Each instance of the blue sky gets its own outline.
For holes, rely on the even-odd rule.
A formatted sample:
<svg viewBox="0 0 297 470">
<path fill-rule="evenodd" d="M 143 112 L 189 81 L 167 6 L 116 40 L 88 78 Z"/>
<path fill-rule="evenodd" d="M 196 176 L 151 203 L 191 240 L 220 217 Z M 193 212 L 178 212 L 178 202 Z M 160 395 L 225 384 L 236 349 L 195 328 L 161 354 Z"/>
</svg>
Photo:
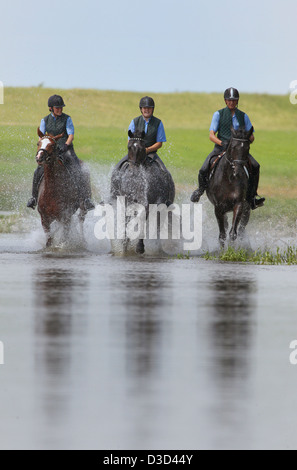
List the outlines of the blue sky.
<svg viewBox="0 0 297 470">
<path fill-rule="evenodd" d="M 88 88 L 156 92 L 194 91 L 199 92 L 220 92 L 230 86 L 235 86 L 242 92 L 251 92 L 284 94 L 288 92 L 291 81 L 297 80 L 297 63 L 295 50 L 297 43 L 297 0 L 274 2 L 263 0 L 234 1 L 210 0 L 157 0 L 133 2 L 125 2 L 121 0 L 87 0 L 83 1 L 53 0 L 49 2 L 32 0 L 2 0 L 0 38 L 1 42 L 0 61 L 0 80 L 7 86 L 35 86 L 43 83 L 45 87 L 62 88 Z"/>
</svg>

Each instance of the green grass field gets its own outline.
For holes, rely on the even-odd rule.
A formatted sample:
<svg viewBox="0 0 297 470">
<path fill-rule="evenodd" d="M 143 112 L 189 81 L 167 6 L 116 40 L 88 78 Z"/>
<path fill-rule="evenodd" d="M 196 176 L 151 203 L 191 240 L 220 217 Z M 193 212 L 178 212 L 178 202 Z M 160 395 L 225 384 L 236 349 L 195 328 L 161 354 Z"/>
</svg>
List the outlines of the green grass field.
<svg viewBox="0 0 297 470">
<path fill-rule="evenodd" d="M 79 157 L 91 165 L 110 167 L 126 154 L 127 140 L 127 131 L 130 121 L 139 114 L 138 103 L 142 93 L 136 93 L 72 89 L 73 90 L 53 90 L 41 88 L 5 88 L 4 93 L 4 104 L 0 106 L 0 211 L 11 210 L 26 211 L 25 205 L 30 193 L 33 172 L 36 166 L 35 159 L 37 136 L 36 130 L 42 117 L 48 114 L 47 99 L 53 93 L 61 94 L 66 102 L 65 112 L 71 115 L 75 126 L 75 150 Z M 242 94 L 239 107 L 248 114 L 255 128 L 255 141 L 251 148 L 251 152 L 261 165 L 261 176 L 259 192 L 268 199 L 264 208 L 255 212 L 255 217 L 269 217 L 280 210 L 291 222 L 296 221 L 297 171 L 297 107 L 291 104 L 288 96 L 280 96 L 249 94 Z M 153 94 L 156 104 L 155 115 L 163 120 L 168 141 L 158 152 L 173 175 L 178 191 L 189 193 L 196 187 L 198 170 L 213 146 L 208 137 L 210 124 L 213 112 L 225 105 L 221 94 L 178 93 L 174 94 Z"/>
</svg>

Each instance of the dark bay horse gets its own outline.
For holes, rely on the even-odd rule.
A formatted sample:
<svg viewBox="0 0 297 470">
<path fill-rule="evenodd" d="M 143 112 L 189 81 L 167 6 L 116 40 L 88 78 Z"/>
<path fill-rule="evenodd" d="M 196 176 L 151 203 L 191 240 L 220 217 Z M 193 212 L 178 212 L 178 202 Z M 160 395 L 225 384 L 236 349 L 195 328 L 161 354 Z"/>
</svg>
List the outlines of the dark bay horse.
<svg viewBox="0 0 297 470">
<path fill-rule="evenodd" d="M 219 238 L 221 246 L 224 246 L 227 236 L 228 223 L 227 216 L 227 212 L 233 212 L 233 217 L 232 226 L 229 235 L 231 242 L 234 242 L 238 236 L 243 237 L 245 229 L 249 221 L 251 208 L 247 200 L 249 184 L 249 158 L 250 138 L 254 128 L 247 132 L 243 129 L 235 130 L 231 128 L 231 139 L 226 152 L 220 159 L 212 177 L 210 177 L 209 184 L 206 192 L 209 200 L 215 207 L 215 213 L 219 228 Z"/>
<path fill-rule="evenodd" d="M 57 221 L 62 224 L 64 239 L 67 239 L 73 214 L 80 208 L 79 218 L 82 236 L 83 234 L 83 224 L 87 212 L 80 202 L 80 191 L 76 181 L 78 180 L 71 174 L 69 169 L 59 160 L 56 142 L 64 135 L 62 134 L 56 136 L 48 135 L 44 135 L 38 127 L 38 134 L 40 138 L 36 157 L 36 162 L 44 167 L 44 176 L 40 185 L 38 195 L 38 210 L 40 214 L 43 228 L 47 237 L 46 247 L 51 246 L 53 241 L 50 231 L 51 222 Z"/>
<path fill-rule="evenodd" d="M 149 211 L 149 205 L 153 204 L 157 205 L 162 204 L 169 206 L 174 202 L 175 194 L 175 186 L 170 172 L 163 166 L 153 159 L 147 156 L 144 139 L 145 133 L 137 130 L 133 133 L 129 130 L 128 134 L 130 138 L 128 145 L 128 160 L 120 168 L 117 166 L 112 173 L 111 182 L 111 199 L 114 200 L 119 196 L 125 196 L 127 204 L 141 204 L 145 209 L 147 218 Z M 136 252 L 141 254 L 145 252 L 143 239 L 139 239 L 136 248 Z"/>
</svg>

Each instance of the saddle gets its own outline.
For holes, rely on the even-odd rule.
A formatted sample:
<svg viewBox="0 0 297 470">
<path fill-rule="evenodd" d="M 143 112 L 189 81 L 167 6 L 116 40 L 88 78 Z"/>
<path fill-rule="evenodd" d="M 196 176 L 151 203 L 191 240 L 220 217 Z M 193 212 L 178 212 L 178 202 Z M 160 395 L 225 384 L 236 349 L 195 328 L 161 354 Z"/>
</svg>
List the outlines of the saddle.
<svg viewBox="0 0 297 470">
<path fill-rule="evenodd" d="M 150 164 L 155 163 L 158 165 L 161 170 L 166 171 L 168 171 L 167 170 L 164 163 L 163 162 L 160 158 L 156 153 L 150 153 L 152 154 L 148 154 L 147 157 L 146 161 L 150 163 Z"/>
<path fill-rule="evenodd" d="M 156 153 L 150 153 L 152 154 L 148 154 L 146 159 L 145 162 L 146 165 L 157 164 L 162 171 L 167 171 L 167 170 L 163 162 L 160 158 Z M 115 169 L 120 170 L 125 170 L 128 166 L 128 155 L 127 155 L 116 165 Z"/>
<path fill-rule="evenodd" d="M 222 157 L 225 155 L 226 151 L 225 151 L 220 154 L 211 158 L 210 164 L 209 167 L 209 172 L 208 179 L 210 180 L 214 174 L 217 167 Z"/>
</svg>

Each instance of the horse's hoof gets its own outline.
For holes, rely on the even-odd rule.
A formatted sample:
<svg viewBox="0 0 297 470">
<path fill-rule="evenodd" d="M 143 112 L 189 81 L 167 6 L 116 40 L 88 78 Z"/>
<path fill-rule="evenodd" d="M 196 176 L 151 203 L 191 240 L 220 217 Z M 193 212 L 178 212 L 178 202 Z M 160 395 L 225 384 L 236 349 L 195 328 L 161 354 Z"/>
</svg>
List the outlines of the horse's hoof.
<svg viewBox="0 0 297 470">
<path fill-rule="evenodd" d="M 46 248 L 48 248 L 52 246 L 52 239 L 48 239 L 46 243 Z"/>
</svg>

